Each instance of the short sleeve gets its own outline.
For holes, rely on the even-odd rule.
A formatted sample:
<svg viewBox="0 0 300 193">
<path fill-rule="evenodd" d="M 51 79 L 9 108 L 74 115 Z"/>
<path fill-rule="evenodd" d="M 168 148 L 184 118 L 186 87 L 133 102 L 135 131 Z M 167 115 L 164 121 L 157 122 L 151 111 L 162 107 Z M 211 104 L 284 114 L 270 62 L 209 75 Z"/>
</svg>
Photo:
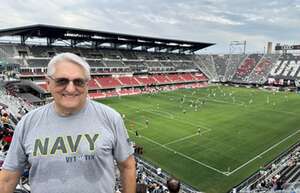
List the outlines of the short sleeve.
<svg viewBox="0 0 300 193">
<path fill-rule="evenodd" d="M 24 121 L 21 120 L 18 124 L 14 132 L 11 144 L 10 145 L 7 156 L 6 157 L 3 165 L 3 169 L 9 170 L 12 171 L 19 171 L 22 173 L 24 169 L 27 159 L 25 152 L 24 145 L 21 143 L 23 142 L 22 135 L 23 137 L 22 132 L 24 131 L 23 126 L 24 128 Z"/>
<path fill-rule="evenodd" d="M 134 151 L 132 146 L 126 129 L 123 121 L 120 115 L 118 114 L 117 118 L 116 116 L 115 125 L 116 137 L 114 151 L 114 158 L 118 161 L 123 161 L 127 159 L 128 157 L 134 153 Z"/>
</svg>

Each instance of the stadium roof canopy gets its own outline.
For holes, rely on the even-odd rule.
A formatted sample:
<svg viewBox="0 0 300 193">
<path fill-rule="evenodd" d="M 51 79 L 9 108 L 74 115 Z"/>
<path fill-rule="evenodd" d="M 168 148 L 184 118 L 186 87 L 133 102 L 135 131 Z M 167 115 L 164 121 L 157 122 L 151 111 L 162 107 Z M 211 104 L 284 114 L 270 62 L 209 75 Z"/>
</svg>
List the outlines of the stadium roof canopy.
<svg viewBox="0 0 300 193">
<path fill-rule="evenodd" d="M 7 36 L 17 36 L 21 37 L 21 44 L 25 44 L 28 38 L 45 38 L 47 41 L 47 45 L 50 46 L 57 41 L 66 41 L 70 42 L 70 46 L 75 47 L 79 44 L 83 42 L 88 42 L 96 48 L 99 47 L 103 47 L 103 44 L 110 45 L 111 48 L 117 48 L 124 47 L 129 50 L 140 47 L 143 50 L 153 49 L 157 51 L 165 50 L 167 52 L 171 52 L 177 50 L 180 52 L 194 52 L 201 49 L 214 45 L 214 43 L 205 43 L 201 42 L 189 41 L 170 39 L 150 37 L 109 32 L 83 29 L 66 27 L 46 25 L 38 24 L 39 25 L 34 25 L 12 28 L 4 29 L 0 30 L 0 37 Z"/>
</svg>

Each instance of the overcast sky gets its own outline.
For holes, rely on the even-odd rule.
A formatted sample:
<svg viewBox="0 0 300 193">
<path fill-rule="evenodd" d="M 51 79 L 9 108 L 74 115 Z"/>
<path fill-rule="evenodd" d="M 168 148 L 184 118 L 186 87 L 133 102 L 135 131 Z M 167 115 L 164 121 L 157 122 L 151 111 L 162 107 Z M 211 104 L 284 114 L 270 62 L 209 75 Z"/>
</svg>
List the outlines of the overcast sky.
<svg viewBox="0 0 300 193">
<path fill-rule="evenodd" d="M 263 52 L 268 42 L 291 44 L 300 44 L 300 0 L 146 0 L 54 0 L 50 1 L 36 0 L 0 0 L 0 17 L 1 29 L 26 25 L 41 24 L 47 24 L 72 27 L 138 35 L 186 40 L 201 42 L 217 43 L 215 45 L 202 51 L 202 53 L 229 53 L 229 46 L 232 41 L 247 41 L 247 52 Z M 235 46 L 233 50 L 237 52 L 242 50 L 240 46 Z"/>
</svg>

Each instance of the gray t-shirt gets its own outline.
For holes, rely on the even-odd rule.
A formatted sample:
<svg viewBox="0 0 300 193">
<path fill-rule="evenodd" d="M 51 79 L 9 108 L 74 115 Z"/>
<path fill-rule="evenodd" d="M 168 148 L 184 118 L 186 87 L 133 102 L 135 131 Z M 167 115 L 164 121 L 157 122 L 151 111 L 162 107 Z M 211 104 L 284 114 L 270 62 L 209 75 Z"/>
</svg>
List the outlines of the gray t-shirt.
<svg viewBox="0 0 300 193">
<path fill-rule="evenodd" d="M 118 161 L 125 161 L 133 152 L 121 115 L 109 107 L 93 101 L 87 100 L 85 107 L 80 111 L 70 116 L 64 117 L 60 116 L 55 112 L 53 103 L 48 104 L 33 111 L 24 116 L 18 124 L 14 133 L 13 140 L 3 166 L 4 169 L 14 171 L 18 170 L 22 172 L 27 162 L 31 164 L 30 175 L 30 179 L 31 193 L 114 193 L 115 177 L 114 159 Z"/>
</svg>

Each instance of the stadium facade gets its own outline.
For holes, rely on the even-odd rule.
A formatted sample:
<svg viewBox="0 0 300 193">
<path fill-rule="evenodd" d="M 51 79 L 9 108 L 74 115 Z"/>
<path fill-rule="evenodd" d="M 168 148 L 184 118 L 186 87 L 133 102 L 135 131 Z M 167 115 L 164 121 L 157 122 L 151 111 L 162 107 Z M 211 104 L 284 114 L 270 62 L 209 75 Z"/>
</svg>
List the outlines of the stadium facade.
<svg viewBox="0 0 300 193">
<path fill-rule="evenodd" d="M 1 77 L 5 82 L 5 87 L 9 94 L 19 97 L 32 104 L 42 104 L 52 99 L 47 88 L 45 77 L 47 72 L 47 64 L 54 55 L 63 52 L 71 52 L 84 57 L 91 66 L 92 79 L 88 82 L 89 90 L 89 98 L 96 99 L 116 96 L 131 95 L 151 92 L 155 90 L 174 90 L 180 88 L 197 88 L 206 87 L 211 83 L 256 87 L 261 87 L 278 90 L 298 91 L 300 75 L 300 56 L 286 52 L 261 54 L 260 53 L 215 55 L 211 54 L 202 55 L 194 53 L 204 48 L 215 45 L 210 43 L 149 37 L 90 30 L 46 25 L 33 25 L 0 30 L 0 37 L 11 37 L 11 41 L 4 40 L 0 42 L 0 69 Z M 255 174 L 251 181 L 247 178 L 247 183 L 243 183 L 232 191 L 250 191 L 246 187 L 256 186 L 260 175 Z M 300 180 L 293 175 L 294 181 Z M 299 146 L 295 146 L 292 151 Z"/>
</svg>

